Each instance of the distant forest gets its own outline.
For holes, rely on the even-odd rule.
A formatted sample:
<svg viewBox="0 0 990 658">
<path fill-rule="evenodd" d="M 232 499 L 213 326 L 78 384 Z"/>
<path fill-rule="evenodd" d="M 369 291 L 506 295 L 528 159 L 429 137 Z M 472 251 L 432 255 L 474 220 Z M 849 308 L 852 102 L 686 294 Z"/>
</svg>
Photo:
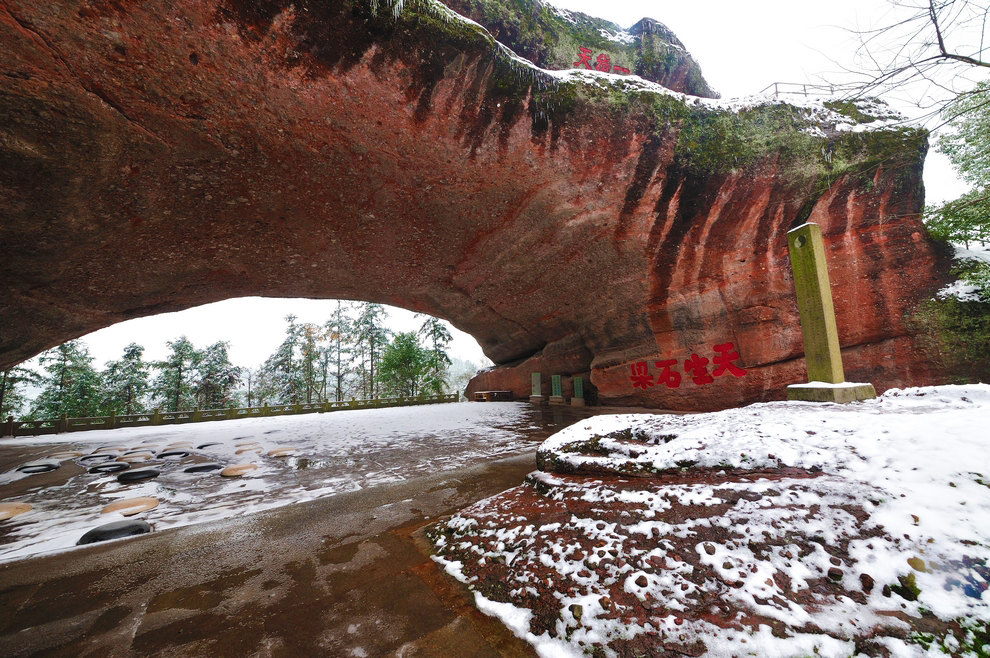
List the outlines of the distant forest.
<svg viewBox="0 0 990 658">
<path fill-rule="evenodd" d="M 463 361 L 453 364 L 447 350 L 452 338 L 444 321 L 426 315 L 417 332 L 391 332 L 386 326 L 387 313 L 381 304 L 340 302 L 324 324 L 298 323 L 296 316 L 287 315 L 284 341 L 258 368 L 235 366 L 228 357 L 229 342 L 221 341 L 200 349 L 183 336 L 166 343 L 169 353 L 163 361 L 144 361 L 144 347 L 134 342 L 125 347 L 120 359 L 107 362 L 101 371 L 95 368 L 87 346 L 80 340 L 72 340 L 42 353 L 38 359 L 42 372 L 18 366 L 0 372 L 0 417 L 31 419 L 135 414 L 153 410 L 172 411 L 319 402 L 462 391 L 478 367 Z"/>
</svg>

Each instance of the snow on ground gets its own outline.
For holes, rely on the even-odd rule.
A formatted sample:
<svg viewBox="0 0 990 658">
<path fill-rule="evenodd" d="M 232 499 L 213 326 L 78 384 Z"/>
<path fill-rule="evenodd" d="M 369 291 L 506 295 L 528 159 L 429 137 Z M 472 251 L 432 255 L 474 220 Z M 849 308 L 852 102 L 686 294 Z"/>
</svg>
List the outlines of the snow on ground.
<svg viewBox="0 0 990 658">
<path fill-rule="evenodd" d="M 373 410 L 347 410 L 328 413 L 86 432 L 0 440 L 0 502 L 26 502 L 34 508 L 29 512 L 0 523 L 0 562 L 72 547 L 88 529 L 125 518 L 118 513 L 101 514 L 102 507 L 118 499 L 149 496 L 160 499 L 160 506 L 139 516 L 156 530 L 216 520 L 432 473 L 447 471 L 486 459 L 532 450 L 535 442 L 529 435 L 542 429 L 541 422 L 529 405 L 518 403 L 457 403 Z M 158 478 L 130 484 L 118 483 L 117 474 L 87 473 L 96 462 L 82 459 L 103 447 L 114 457 L 133 451 L 148 451 L 148 461 L 132 463 L 130 470 L 151 467 L 162 470 Z M 240 478 L 225 478 L 216 473 L 185 473 L 185 468 L 204 461 L 223 464 L 252 463 L 259 468 Z M 53 457 L 61 467 L 49 473 L 29 475 L 15 469 L 23 463 Z M 190 455 L 158 458 L 171 444 Z M 269 451 L 290 448 L 293 454 L 283 457 L 268 456 Z"/>
<path fill-rule="evenodd" d="M 990 385 L 893 389 L 877 400 L 845 405 L 787 402 L 758 404 L 716 413 L 679 416 L 634 415 L 593 417 L 558 432 L 540 447 L 538 460 L 547 471 L 532 474 L 529 483 L 472 506 L 430 530 L 441 565 L 475 590 L 480 609 L 498 617 L 545 656 L 571 655 L 852 656 L 986 655 L 990 648 L 990 430 Z"/>
</svg>

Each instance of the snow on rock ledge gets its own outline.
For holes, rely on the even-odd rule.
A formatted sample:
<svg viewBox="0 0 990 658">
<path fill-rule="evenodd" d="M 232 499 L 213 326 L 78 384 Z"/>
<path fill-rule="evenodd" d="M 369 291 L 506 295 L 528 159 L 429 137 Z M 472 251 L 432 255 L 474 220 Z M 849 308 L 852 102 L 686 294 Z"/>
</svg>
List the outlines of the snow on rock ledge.
<svg viewBox="0 0 990 658">
<path fill-rule="evenodd" d="M 990 617 L 990 463 L 985 426 L 990 413 L 990 385 L 893 389 L 877 400 L 840 406 L 797 402 L 762 404 L 717 413 L 688 416 L 601 416 L 560 431 L 540 446 L 541 461 L 558 472 L 531 474 L 528 484 L 473 505 L 428 532 L 446 569 L 474 589 L 486 612 L 501 618 L 542 655 L 845 656 L 986 655 Z M 611 476 L 625 471 L 646 477 Z"/>
</svg>

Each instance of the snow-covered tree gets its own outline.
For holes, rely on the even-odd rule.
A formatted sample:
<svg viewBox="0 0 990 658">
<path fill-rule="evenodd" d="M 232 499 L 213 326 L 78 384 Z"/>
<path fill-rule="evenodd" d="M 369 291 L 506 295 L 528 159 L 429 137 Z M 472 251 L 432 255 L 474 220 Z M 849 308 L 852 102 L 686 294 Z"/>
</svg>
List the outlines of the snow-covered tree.
<svg viewBox="0 0 990 658">
<path fill-rule="evenodd" d="M 359 374 L 361 374 L 364 397 L 373 399 L 376 395 L 377 387 L 376 368 L 391 334 L 385 324 L 387 317 L 385 309 L 381 304 L 369 303 L 360 303 L 358 316 L 354 322 L 353 329 L 354 340 L 360 356 Z"/>
<path fill-rule="evenodd" d="M 42 391 L 32 405 L 31 416 L 35 418 L 54 418 L 64 414 L 70 417 L 86 417 L 98 415 L 100 405 L 100 377 L 92 365 L 92 359 L 85 344 L 78 340 L 71 340 L 43 353 L 39 358 L 39 363 L 45 370 L 45 374 L 41 379 Z"/>
<path fill-rule="evenodd" d="M 107 361 L 102 374 L 102 391 L 101 414 L 129 414 L 140 413 L 145 410 L 143 399 L 149 387 L 149 366 L 142 359 L 145 348 L 135 343 L 131 343 L 125 347 L 121 360 Z"/>
<path fill-rule="evenodd" d="M 447 347 L 452 340 L 452 335 L 444 322 L 436 317 L 428 316 L 419 329 L 418 334 L 425 340 L 429 354 L 427 379 L 422 387 L 437 394 L 444 392 L 447 372 L 452 362 L 447 352 Z"/>
<path fill-rule="evenodd" d="M 170 352 L 166 359 L 155 363 L 154 367 L 159 371 L 152 384 L 152 395 L 156 406 L 167 411 L 189 410 L 196 406 L 193 385 L 200 354 L 186 336 L 182 336 L 174 341 L 167 341 Z"/>
<path fill-rule="evenodd" d="M 200 354 L 197 364 L 195 382 L 195 396 L 199 407 L 210 409 L 226 408 L 235 403 L 235 391 L 241 377 L 242 369 L 232 364 L 228 357 L 229 343 L 225 341 L 220 341 L 204 349 Z"/>
<path fill-rule="evenodd" d="M 24 388 L 31 385 L 37 385 L 40 379 L 39 375 L 32 370 L 18 366 L 0 371 L 0 421 L 4 421 L 7 417 L 19 414 L 27 401 Z"/>
</svg>

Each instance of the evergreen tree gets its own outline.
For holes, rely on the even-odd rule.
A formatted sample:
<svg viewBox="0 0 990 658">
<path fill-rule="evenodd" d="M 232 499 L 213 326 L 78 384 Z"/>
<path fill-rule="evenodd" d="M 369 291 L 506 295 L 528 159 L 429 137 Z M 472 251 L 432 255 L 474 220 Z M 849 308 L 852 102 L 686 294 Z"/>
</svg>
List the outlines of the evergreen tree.
<svg viewBox="0 0 990 658">
<path fill-rule="evenodd" d="M 296 323 L 296 316 L 288 315 L 285 319 L 288 325 L 286 329 L 286 337 L 277 350 L 266 360 L 261 369 L 263 386 L 259 386 L 259 390 L 265 390 L 265 400 L 280 404 L 296 404 L 300 402 L 304 386 L 298 355 L 299 350 L 301 329 Z"/>
<path fill-rule="evenodd" d="M 949 129 L 938 141 L 938 148 L 947 155 L 961 178 L 972 185 L 972 189 L 958 198 L 926 211 L 926 223 L 933 236 L 969 247 L 973 241 L 985 245 L 990 239 L 990 83 L 983 82 L 972 93 L 961 96 L 949 106 L 945 113 Z M 990 304 L 990 263 L 972 259 L 961 263 L 960 275 L 963 280 L 976 287 L 979 299 Z"/>
<path fill-rule="evenodd" d="M 301 386 L 306 403 L 311 403 L 315 401 L 321 401 L 321 394 L 319 381 L 321 356 L 319 342 L 321 338 L 320 328 L 315 325 L 307 323 L 299 327 L 299 343 L 300 353 L 299 370 Z"/>
<path fill-rule="evenodd" d="M 354 323 L 354 338 L 361 355 L 361 362 L 362 386 L 365 398 L 372 398 L 376 396 L 377 385 L 376 368 L 391 334 L 385 325 L 387 314 L 382 304 L 364 303 L 360 305 L 360 312 Z"/>
<path fill-rule="evenodd" d="M 132 414 L 144 412 L 143 398 L 148 389 L 149 367 L 142 359 L 144 348 L 132 342 L 124 348 L 122 359 L 106 363 L 102 375 L 102 392 L 101 413 L 107 415 L 111 413 L 118 414 Z"/>
<path fill-rule="evenodd" d="M 329 399 L 329 386 L 333 385 L 333 393 L 335 401 L 342 401 L 346 392 L 345 381 L 353 358 L 354 348 L 352 342 L 353 322 L 347 314 L 343 303 L 338 300 L 336 309 L 324 326 L 326 341 L 323 351 L 324 377 L 324 398 Z"/>
<path fill-rule="evenodd" d="M 85 344 L 78 340 L 71 340 L 43 353 L 39 358 L 40 365 L 45 369 L 46 373 L 41 379 L 42 391 L 32 405 L 31 416 L 35 418 L 55 418 L 64 414 L 70 417 L 89 417 L 99 414 L 100 398 L 100 377 L 92 365 L 92 359 Z"/>
<path fill-rule="evenodd" d="M 424 385 L 424 390 L 429 390 L 437 394 L 442 393 L 444 389 L 448 370 L 451 364 L 451 360 L 446 350 L 452 339 L 452 335 L 442 320 L 428 315 L 417 333 L 425 339 L 429 353 L 428 378 Z"/>
<path fill-rule="evenodd" d="M 387 395 L 415 396 L 420 393 L 424 384 L 429 380 L 432 364 L 431 351 L 421 347 L 414 332 L 399 332 L 384 349 L 379 363 L 377 375 L 378 381 Z"/>
<path fill-rule="evenodd" d="M 193 385 L 200 354 L 186 336 L 181 336 L 176 340 L 167 342 L 170 352 L 165 360 L 155 363 L 154 367 L 159 371 L 152 385 L 152 394 L 156 404 L 168 411 L 189 410 L 196 406 Z"/>
<path fill-rule="evenodd" d="M 197 365 L 195 388 L 195 397 L 200 408 L 213 409 L 225 408 L 235 403 L 235 390 L 240 381 L 242 369 L 232 364 L 228 357 L 229 342 L 220 341 L 208 347 L 200 353 Z"/>
<path fill-rule="evenodd" d="M 18 366 L 0 371 L 0 421 L 5 421 L 7 417 L 19 414 L 22 408 L 27 401 L 23 389 L 24 387 L 39 384 L 40 378 L 37 373 L 29 369 Z"/>
</svg>

